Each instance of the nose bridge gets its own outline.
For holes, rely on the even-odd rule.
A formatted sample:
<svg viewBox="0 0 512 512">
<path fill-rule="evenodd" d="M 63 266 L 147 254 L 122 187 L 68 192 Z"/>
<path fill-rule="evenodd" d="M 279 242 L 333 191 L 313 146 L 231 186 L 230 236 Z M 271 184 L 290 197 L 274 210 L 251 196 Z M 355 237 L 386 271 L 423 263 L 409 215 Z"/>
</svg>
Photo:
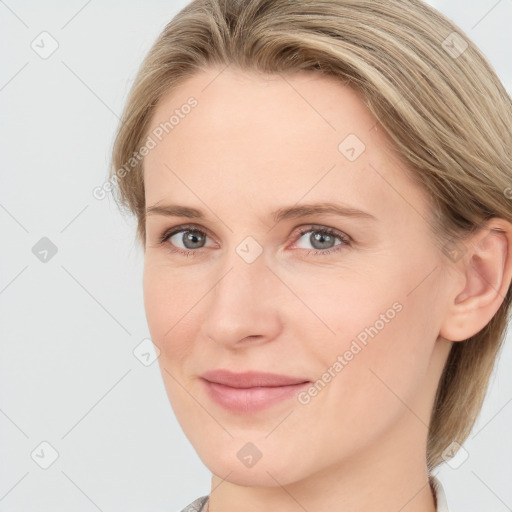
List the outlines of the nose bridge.
<svg viewBox="0 0 512 512">
<path fill-rule="evenodd" d="M 266 265 L 263 251 L 256 255 L 254 242 L 248 241 L 240 244 L 234 249 L 230 257 L 226 257 L 221 271 L 213 286 L 208 303 L 203 324 L 203 333 L 217 342 L 227 344 L 234 344 L 249 336 L 274 336 L 273 330 L 278 328 L 278 313 L 273 292 L 276 278 Z"/>
<path fill-rule="evenodd" d="M 265 291 L 272 277 L 272 273 L 267 267 L 266 254 L 262 245 L 255 239 L 251 236 L 247 236 L 238 244 L 230 248 L 229 252 L 224 259 L 223 263 L 222 278 L 218 281 L 213 291 L 217 301 L 231 301 L 244 303 L 257 298 L 264 301 Z"/>
</svg>

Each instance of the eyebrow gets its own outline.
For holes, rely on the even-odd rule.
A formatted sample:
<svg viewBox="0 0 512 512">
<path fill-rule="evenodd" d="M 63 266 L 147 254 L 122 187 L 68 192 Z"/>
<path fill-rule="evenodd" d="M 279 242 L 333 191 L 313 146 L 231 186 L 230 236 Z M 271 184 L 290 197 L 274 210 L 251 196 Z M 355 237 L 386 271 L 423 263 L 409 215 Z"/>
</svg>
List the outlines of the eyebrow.
<svg viewBox="0 0 512 512">
<path fill-rule="evenodd" d="M 313 203 L 280 208 L 270 214 L 270 218 L 276 223 L 288 219 L 292 219 L 304 217 L 316 214 L 332 214 L 340 216 L 377 220 L 375 216 L 365 211 L 350 206 L 328 202 Z M 200 219 L 205 219 L 206 217 L 202 211 L 195 208 L 172 204 L 165 205 L 155 205 L 151 206 L 146 209 L 146 216 L 151 215 L 160 215 L 168 217 L 182 217 Z"/>
</svg>

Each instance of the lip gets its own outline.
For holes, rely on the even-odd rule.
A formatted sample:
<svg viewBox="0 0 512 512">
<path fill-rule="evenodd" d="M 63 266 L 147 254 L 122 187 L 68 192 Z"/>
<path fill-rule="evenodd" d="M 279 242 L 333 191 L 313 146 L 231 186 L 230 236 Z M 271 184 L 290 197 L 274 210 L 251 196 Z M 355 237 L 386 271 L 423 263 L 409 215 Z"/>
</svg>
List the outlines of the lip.
<svg viewBox="0 0 512 512">
<path fill-rule="evenodd" d="M 222 369 L 213 370 L 203 373 L 200 377 L 206 380 L 234 388 L 270 387 L 283 386 L 287 386 L 306 382 L 310 382 L 307 379 L 264 372 L 249 371 L 241 373 L 237 373 Z"/>
<path fill-rule="evenodd" d="M 311 383 L 305 379 L 263 372 L 257 372 L 251 371 L 237 374 L 227 370 L 214 370 L 205 373 L 200 376 L 205 385 L 209 397 L 218 404 L 228 410 L 240 413 L 248 413 L 260 411 L 284 400 L 292 398 L 300 391 Z"/>
</svg>

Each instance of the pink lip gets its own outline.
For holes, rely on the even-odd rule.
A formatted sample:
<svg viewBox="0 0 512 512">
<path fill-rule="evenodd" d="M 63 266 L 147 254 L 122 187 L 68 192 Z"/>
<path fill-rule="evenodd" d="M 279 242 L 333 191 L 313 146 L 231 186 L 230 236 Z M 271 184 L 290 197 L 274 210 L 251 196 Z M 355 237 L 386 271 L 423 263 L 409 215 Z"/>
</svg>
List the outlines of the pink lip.
<svg viewBox="0 0 512 512">
<path fill-rule="evenodd" d="M 268 373 L 256 372 L 233 373 L 227 370 L 213 370 L 205 373 L 201 376 L 211 399 L 223 407 L 231 411 L 243 413 L 254 412 L 267 408 L 276 403 L 294 396 L 302 389 L 308 386 L 311 382 L 304 379 Z"/>
</svg>

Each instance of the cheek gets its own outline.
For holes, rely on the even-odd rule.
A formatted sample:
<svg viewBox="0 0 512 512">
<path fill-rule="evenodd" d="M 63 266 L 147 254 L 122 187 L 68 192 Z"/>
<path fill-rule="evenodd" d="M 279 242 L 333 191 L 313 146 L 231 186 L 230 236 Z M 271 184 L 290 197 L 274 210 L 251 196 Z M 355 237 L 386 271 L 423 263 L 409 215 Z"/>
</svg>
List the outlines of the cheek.
<svg viewBox="0 0 512 512">
<path fill-rule="evenodd" d="M 377 423 L 390 420 L 394 415 L 404 411 L 404 405 L 413 403 L 424 381 L 436 336 L 432 313 L 427 307 L 429 289 L 419 290 L 409 295 L 411 287 L 404 279 L 401 283 L 398 276 L 396 281 L 386 283 L 364 279 L 340 279 L 334 287 L 331 282 L 320 280 L 316 282 L 318 293 L 303 295 L 306 303 L 323 321 L 329 330 L 317 323 L 325 334 L 314 336 L 310 325 L 310 338 L 318 341 L 308 346 L 308 360 L 317 362 L 317 396 L 339 405 L 333 412 L 342 422 L 348 419 L 361 427 L 366 424 L 369 430 L 373 429 L 371 420 Z M 304 340 L 309 336 L 296 325 L 298 339 Z M 311 397 L 311 403 L 324 399 Z"/>
<path fill-rule="evenodd" d="M 349 332 L 340 336 L 340 341 L 329 359 L 334 362 L 338 355 L 342 356 L 342 367 L 334 381 L 332 390 L 333 400 L 342 405 L 336 414 L 341 420 L 358 427 L 354 431 L 361 439 L 370 437 L 380 429 L 384 429 L 409 409 L 416 415 L 422 416 L 424 411 L 418 410 L 417 400 L 421 393 L 428 367 L 431 353 L 436 338 L 434 334 L 422 329 L 427 313 L 421 303 L 402 297 L 398 299 L 393 295 L 380 302 L 382 307 L 374 307 L 360 308 L 365 312 L 345 317 Z M 428 417 L 424 416 L 424 422 L 428 423 Z"/>
<path fill-rule="evenodd" d="M 145 263 L 143 284 L 144 302 L 148 327 L 153 341 L 160 351 L 158 362 L 166 392 L 175 414 L 182 427 L 188 432 L 200 418 L 197 406 L 187 391 L 190 386 L 187 373 L 185 369 L 191 355 L 191 349 L 194 345 L 193 340 L 197 323 L 193 317 L 193 305 L 200 297 L 195 298 L 191 288 L 183 278 L 183 271 L 179 275 L 160 265 L 154 264 L 149 260 Z M 193 423 L 182 423 L 189 421 Z"/>
<path fill-rule="evenodd" d="M 153 328 L 160 338 L 172 328 L 168 335 L 170 335 L 179 324 L 181 318 L 187 319 L 185 314 L 200 297 L 199 290 L 195 298 L 194 287 L 190 280 L 182 270 L 175 270 L 146 257 L 144 268 L 143 283 L 144 305 L 150 328 Z"/>
<path fill-rule="evenodd" d="M 147 322 L 152 339 L 161 351 L 160 361 L 164 360 L 174 365 L 179 363 L 187 355 L 187 347 L 193 346 L 188 339 L 191 335 L 190 330 L 193 326 L 197 326 L 196 322 L 192 323 L 194 305 L 200 298 L 199 291 L 197 297 L 189 283 L 183 277 L 183 271 L 179 275 L 160 265 L 153 264 L 149 261 L 145 264 L 144 271 L 143 286 L 144 304 Z"/>
</svg>

